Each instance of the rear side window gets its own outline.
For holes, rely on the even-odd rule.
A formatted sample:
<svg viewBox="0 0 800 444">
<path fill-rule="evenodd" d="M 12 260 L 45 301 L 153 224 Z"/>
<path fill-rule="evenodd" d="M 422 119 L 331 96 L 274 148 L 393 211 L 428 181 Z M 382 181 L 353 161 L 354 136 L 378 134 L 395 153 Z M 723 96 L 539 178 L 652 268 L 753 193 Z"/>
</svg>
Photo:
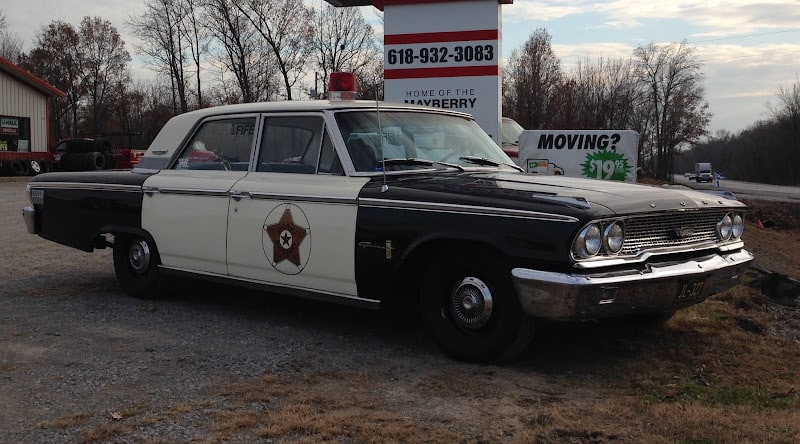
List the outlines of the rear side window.
<svg viewBox="0 0 800 444">
<path fill-rule="evenodd" d="M 212 120 L 204 122 L 184 149 L 173 169 L 233 170 L 242 171 L 248 170 L 254 140 L 256 117 L 251 117 Z"/>
</svg>

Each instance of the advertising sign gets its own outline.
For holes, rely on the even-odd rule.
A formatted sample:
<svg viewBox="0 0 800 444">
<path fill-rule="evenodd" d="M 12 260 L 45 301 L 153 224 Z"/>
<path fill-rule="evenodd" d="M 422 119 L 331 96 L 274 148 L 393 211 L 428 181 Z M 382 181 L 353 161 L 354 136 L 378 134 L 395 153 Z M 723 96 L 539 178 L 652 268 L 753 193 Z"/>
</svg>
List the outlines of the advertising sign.
<svg viewBox="0 0 800 444">
<path fill-rule="evenodd" d="M 629 130 L 567 130 L 559 131 L 535 130 L 521 132 L 519 144 L 519 163 L 528 173 L 562 175 L 597 179 L 635 182 L 638 162 L 638 147 L 639 133 Z"/>
<path fill-rule="evenodd" d="M 386 101 L 401 102 L 456 110 L 472 114 L 484 130 L 499 144 L 500 140 L 500 30 L 500 6 L 497 0 L 463 1 L 404 4 L 386 3 L 385 8 L 384 55 L 385 97 Z"/>
<path fill-rule="evenodd" d="M 7 135 L 19 135 L 19 119 L 17 118 L 2 117 L 0 120 L 0 134 Z"/>
</svg>

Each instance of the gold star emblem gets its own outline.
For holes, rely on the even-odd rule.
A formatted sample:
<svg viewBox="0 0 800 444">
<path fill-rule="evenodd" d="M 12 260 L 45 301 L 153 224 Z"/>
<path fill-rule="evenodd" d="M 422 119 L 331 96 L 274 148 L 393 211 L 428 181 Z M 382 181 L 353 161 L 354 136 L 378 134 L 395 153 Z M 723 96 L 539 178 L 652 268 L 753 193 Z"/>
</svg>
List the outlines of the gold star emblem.
<svg viewBox="0 0 800 444">
<path fill-rule="evenodd" d="M 276 264 L 286 260 L 299 267 L 301 266 L 300 253 L 299 248 L 307 234 L 306 229 L 294 223 L 290 209 L 287 206 L 278 222 L 274 224 L 267 225 L 265 229 L 273 245 L 273 262 Z"/>
</svg>

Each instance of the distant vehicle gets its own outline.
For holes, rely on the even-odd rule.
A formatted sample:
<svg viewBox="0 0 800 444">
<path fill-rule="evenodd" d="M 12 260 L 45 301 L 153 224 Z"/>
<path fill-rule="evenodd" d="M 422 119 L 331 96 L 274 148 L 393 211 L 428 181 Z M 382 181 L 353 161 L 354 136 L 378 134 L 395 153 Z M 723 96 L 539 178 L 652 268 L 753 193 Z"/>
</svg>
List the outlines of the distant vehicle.
<svg viewBox="0 0 800 444">
<path fill-rule="evenodd" d="M 716 172 L 715 175 L 716 179 L 725 180 L 723 179 L 728 179 L 728 176 L 721 172 Z"/>
<path fill-rule="evenodd" d="M 519 123 L 512 119 L 507 117 L 502 117 L 501 131 L 502 149 L 508 156 L 515 160 L 519 157 L 519 138 L 524 129 Z"/>
<path fill-rule="evenodd" d="M 695 163 L 695 176 L 694 178 L 698 183 L 703 182 L 712 182 L 714 177 L 713 172 L 712 163 Z"/>
<path fill-rule="evenodd" d="M 694 180 L 695 178 L 695 174 L 692 172 L 686 172 L 684 175 L 684 177 L 690 180 Z"/>
</svg>

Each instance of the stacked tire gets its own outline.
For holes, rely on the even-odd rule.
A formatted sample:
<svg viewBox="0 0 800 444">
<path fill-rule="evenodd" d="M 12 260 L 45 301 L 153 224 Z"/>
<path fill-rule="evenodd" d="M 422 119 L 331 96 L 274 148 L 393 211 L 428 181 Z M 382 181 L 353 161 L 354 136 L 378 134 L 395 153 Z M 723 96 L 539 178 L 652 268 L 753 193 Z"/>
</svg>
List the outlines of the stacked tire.
<svg viewBox="0 0 800 444">
<path fill-rule="evenodd" d="M 14 175 L 21 176 L 27 176 L 30 170 L 26 161 L 15 160 L 10 163 L 10 167 L 11 171 Z"/>
</svg>

